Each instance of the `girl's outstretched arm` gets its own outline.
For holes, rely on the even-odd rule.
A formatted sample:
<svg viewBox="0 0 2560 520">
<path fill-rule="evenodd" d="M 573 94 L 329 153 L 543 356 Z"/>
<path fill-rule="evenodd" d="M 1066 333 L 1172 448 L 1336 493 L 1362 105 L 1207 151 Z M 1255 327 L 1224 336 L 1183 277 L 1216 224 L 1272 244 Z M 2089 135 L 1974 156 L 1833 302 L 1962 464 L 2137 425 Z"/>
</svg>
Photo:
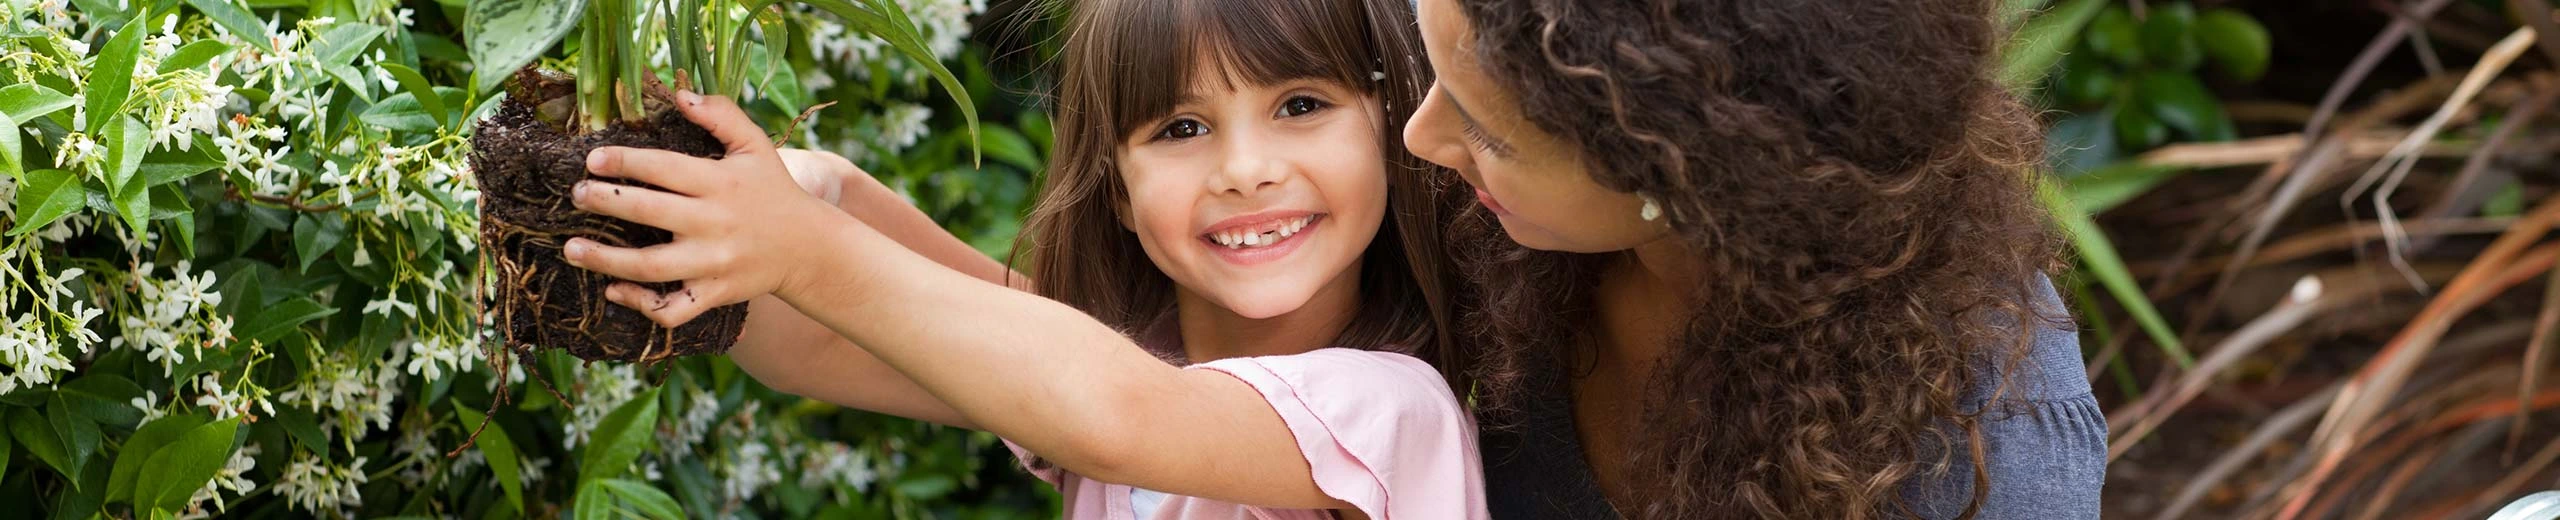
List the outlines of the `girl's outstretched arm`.
<svg viewBox="0 0 2560 520">
<path fill-rule="evenodd" d="M 645 282 L 683 280 L 684 289 L 662 295 L 626 282 L 610 288 L 606 296 L 663 324 L 682 324 L 706 309 L 770 293 L 867 350 L 973 422 L 1087 478 L 1224 501 L 1290 508 L 1338 508 L 1348 505 L 1319 491 L 1292 432 L 1254 386 L 1214 371 L 1175 369 L 1144 352 L 1127 337 L 1070 307 L 943 267 L 796 187 L 763 133 L 728 99 L 680 94 L 678 108 L 728 145 L 728 154 L 716 161 L 651 150 L 600 148 L 589 157 L 589 171 L 665 187 L 665 191 L 593 182 L 583 183 L 573 196 L 579 208 L 673 231 L 675 241 L 643 249 L 614 248 L 573 239 L 564 254 L 571 263 L 624 279 Z M 814 224 L 776 227 L 775 222 Z"/>
<path fill-rule="evenodd" d="M 760 296 L 749 300 L 750 312 L 737 342 L 727 353 L 734 363 L 761 383 L 776 390 L 843 406 L 965 428 L 980 428 L 911 379 L 776 297 Z"/>
<path fill-rule="evenodd" d="M 828 152 L 781 148 L 778 152 L 795 179 L 807 190 L 904 246 L 940 264 L 979 279 L 1029 292 L 1033 290 L 1027 277 L 980 252 L 942 227 L 905 198 L 842 156 Z"/>
<path fill-rule="evenodd" d="M 738 342 L 727 352 L 731 359 L 757 380 L 777 390 L 840 405 L 967 428 L 978 427 L 905 376 L 838 334 L 774 297 L 762 296 L 750 300 L 751 309 Z M 1029 291 L 1028 280 L 949 234 L 905 199 L 840 155 L 818 151 L 784 149 L 777 151 L 790 173 L 803 189 L 940 264 L 981 279 Z"/>
</svg>

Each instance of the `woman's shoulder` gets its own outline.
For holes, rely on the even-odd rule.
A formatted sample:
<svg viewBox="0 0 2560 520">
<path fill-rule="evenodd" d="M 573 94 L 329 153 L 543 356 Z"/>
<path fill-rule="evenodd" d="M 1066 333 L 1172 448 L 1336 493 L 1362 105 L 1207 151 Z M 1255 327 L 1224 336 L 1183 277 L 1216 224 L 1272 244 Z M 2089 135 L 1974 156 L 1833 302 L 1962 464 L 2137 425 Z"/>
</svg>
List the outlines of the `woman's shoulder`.
<svg viewBox="0 0 2560 520">
<path fill-rule="evenodd" d="M 1985 353 L 1974 361 L 1976 381 L 1965 397 L 1966 405 L 1980 405 L 1995 400 L 2005 403 L 2045 403 L 2089 398 L 2092 391 L 2081 357 L 2078 329 L 2049 280 L 2040 276 L 2033 282 L 2031 308 L 2035 317 L 2023 326 L 2010 328 L 2026 336 L 2022 353 L 2016 344 L 1986 345 L 1981 351 Z"/>
<path fill-rule="evenodd" d="M 1978 519 L 2096 518 L 2105 473 L 2107 432 L 2104 413 L 2094 397 L 2081 362 L 2077 334 L 2047 282 L 2038 279 L 2046 297 L 2037 306 L 2039 313 L 2058 318 L 2030 323 L 2031 342 L 2023 354 L 1979 363 L 1975 386 L 1969 393 L 1967 406 L 1978 406 L 1977 426 L 1983 442 L 1982 472 L 1990 477 Z M 1924 518 L 1949 518 L 1973 502 L 1975 468 L 1969 453 L 1960 446 L 1929 455 L 1945 455 L 1944 473 L 1926 473 L 1905 487 L 1905 496 Z M 1985 349 L 2006 354 L 2014 348 Z M 1962 434 L 1947 439 L 1961 443 Z"/>
</svg>

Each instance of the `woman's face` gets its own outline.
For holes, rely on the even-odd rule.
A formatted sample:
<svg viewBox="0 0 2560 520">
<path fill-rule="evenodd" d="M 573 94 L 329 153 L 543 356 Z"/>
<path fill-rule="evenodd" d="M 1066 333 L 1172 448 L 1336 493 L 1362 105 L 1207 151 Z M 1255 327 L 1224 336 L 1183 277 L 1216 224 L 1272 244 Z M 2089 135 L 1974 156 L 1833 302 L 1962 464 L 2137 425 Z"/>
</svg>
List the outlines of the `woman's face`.
<svg viewBox="0 0 2560 520">
<path fill-rule="evenodd" d="M 1523 245 L 1538 250 L 1592 253 L 1627 250 L 1667 235 L 1669 227 L 1640 217 L 1644 201 L 1637 195 L 1601 187 L 1588 173 L 1583 151 L 1527 121 L 1509 92 L 1490 80 L 1475 59 L 1472 28 L 1454 0 L 1419 0 L 1418 20 L 1430 63 L 1438 80 L 1404 130 L 1407 146 L 1415 155 L 1459 172 L 1476 191 L 1477 199 L 1496 214 L 1509 237 Z"/>
<path fill-rule="evenodd" d="M 1322 289 L 1357 281 L 1356 266 L 1384 219 L 1387 188 L 1380 136 L 1386 129 L 1375 98 L 1333 81 L 1297 80 L 1262 86 L 1225 78 L 1223 68 L 1207 67 L 1168 115 L 1140 128 L 1122 142 L 1120 175 L 1129 195 L 1122 221 L 1139 239 L 1149 258 L 1183 290 L 1249 319 L 1265 319 L 1298 310 Z"/>
</svg>

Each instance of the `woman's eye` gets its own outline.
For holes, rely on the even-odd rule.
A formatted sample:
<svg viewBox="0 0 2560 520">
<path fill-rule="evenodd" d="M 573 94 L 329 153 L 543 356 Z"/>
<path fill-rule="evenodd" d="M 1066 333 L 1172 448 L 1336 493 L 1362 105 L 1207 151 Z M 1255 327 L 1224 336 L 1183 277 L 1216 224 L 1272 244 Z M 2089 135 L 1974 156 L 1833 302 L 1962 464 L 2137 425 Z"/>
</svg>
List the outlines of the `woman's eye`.
<svg viewBox="0 0 2560 520">
<path fill-rule="evenodd" d="M 1193 138 L 1207 133 L 1207 128 L 1196 120 L 1182 119 L 1167 124 L 1155 134 L 1154 139 L 1159 140 L 1180 140 Z"/>
<path fill-rule="evenodd" d="M 1281 108 L 1279 117 L 1297 117 L 1318 111 L 1330 106 L 1323 101 L 1311 97 L 1299 96 L 1286 101 Z"/>
</svg>

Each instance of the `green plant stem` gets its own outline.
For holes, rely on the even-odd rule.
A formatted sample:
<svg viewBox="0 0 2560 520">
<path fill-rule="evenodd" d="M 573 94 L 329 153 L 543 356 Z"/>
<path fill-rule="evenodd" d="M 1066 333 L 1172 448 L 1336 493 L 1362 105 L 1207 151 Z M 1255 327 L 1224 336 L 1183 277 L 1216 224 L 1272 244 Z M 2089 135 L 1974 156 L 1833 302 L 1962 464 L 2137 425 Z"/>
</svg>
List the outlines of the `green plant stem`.
<svg viewBox="0 0 2560 520">
<path fill-rule="evenodd" d="M 619 114 L 625 122 L 637 122 L 645 117 L 642 97 L 647 85 L 642 80 L 643 74 L 649 73 L 648 53 L 642 51 L 646 14 L 638 0 L 596 0 L 614 6 L 618 15 L 614 21 L 618 30 L 609 34 L 616 46 L 614 66 L 618 69 L 620 80 L 619 88 L 613 89 L 618 101 Z"/>
<path fill-rule="evenodd" d="M 581 45 L 576 82 L 578 111 L 587 131 L 597 131 L 607 127 L 614 113 L 610 85 L 614 81 L 609 69 L 613 61 L 613 45 L 609 44 L 606 35 L 611 29 L 610 20 L 615 16 L 610 1 L 599 1 L 589 5 L 580 28 Z"/>
</svg>

